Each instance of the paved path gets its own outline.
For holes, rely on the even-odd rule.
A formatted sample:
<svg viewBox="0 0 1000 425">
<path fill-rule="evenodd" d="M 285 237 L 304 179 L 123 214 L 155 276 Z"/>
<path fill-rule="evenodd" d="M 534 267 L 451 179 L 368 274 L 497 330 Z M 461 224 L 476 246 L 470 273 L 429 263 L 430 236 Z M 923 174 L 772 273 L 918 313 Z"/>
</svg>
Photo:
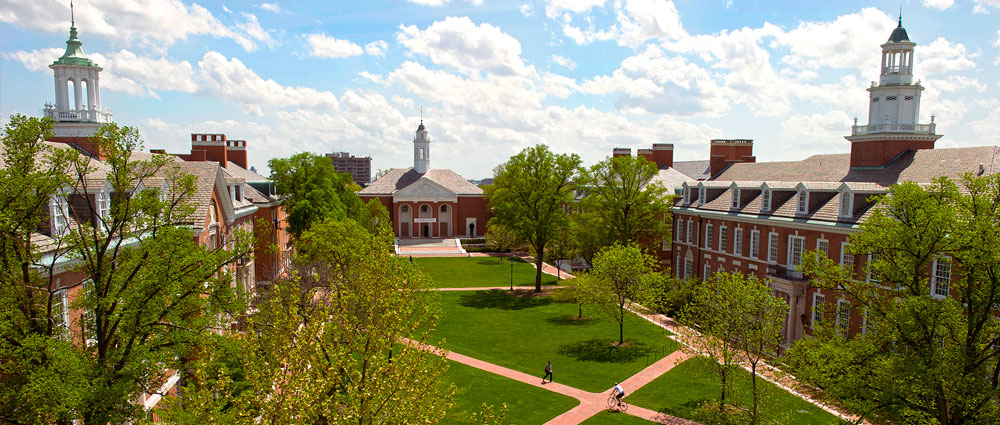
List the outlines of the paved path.
<svg viewBox="0 0 1000 425">
<path fill-rule="evenodd" d="M 436 347 L 412 341 L 406 342 L 439 354 L 444 353 L 445 358 L 533 386 L 575 398 L 580 404 L 547 422 L 546 425 L 576 425 L 606 409 L 611 387 L 600 393 L 594 393 L 582 390 L 559 383 L 542 383 L 538 376 L 531 375 L 451 351 L 446 352 Z M 673 366 L 687 359 L 689 355 L 678 350 L 620 383 L 626 391 L 633 392 L 670 370 Z M 696 425 L 697 423 L 681 418 L 674 417 L 636 406 L 630 405 L 627 414 L 663 424 L 678 425 Z"/>
<path fill-rule="evenodd" d="M 396 239 L 396 254 L 402 256 L 427 257 L 462 257 L 469 255 L 462 247 L 458 239 L 452 238 L 446 239 Z"/>
</svg>

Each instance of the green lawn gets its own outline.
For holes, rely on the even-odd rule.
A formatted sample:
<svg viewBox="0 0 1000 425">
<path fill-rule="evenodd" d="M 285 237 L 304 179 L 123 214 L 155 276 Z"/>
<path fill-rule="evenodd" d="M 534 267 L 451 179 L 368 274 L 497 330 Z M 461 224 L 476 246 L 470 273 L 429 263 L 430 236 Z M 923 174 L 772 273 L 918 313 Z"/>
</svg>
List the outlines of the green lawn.
<svg viewBox="0 0 1000 425">
<path fill-rule="evenodd" d="M 455 362 L 449 362 L 449 368 L 442 379 L 446 382 L 453 383 L 456 387 L 453 407 L 441 423 L 446 424 L 468 424 L 472 414 L 480 411 L 483 403 L 492 405 L 498 413 L 502 404 L 507 403 L 507 412 L 504 423 L 525 425 L 542 424 L 577 405 L 576 399 L 529 385 Z"/>
<path fill-rule="evenodd" d="M 576 321 L 577 303 L 557 303 L 549 296 L 510 295 L 505 291 L 487 291 L 441 292 L 442 314 L 435 338 L 445 338 L 444 348 L 542 378 L 545 361 L 552 360 L 555 381 L 591 392 L 601 392 L 609 389 L 614 383 L 625 379 L 677 349 L 678 345 L 667 337 L 666 331 L 634 315 L 629 315 L 625 322 L 625 338 L 632 344 L 625 347 L 613 347 L 612 343 L 617 341 L 618 327 L 616 321 L 601 317 Z"/>
<path fill-rule="evenodd" d="M 413 259 L 415 264 L 433 280 L 432 287 L 443 288 L 496 287 L 510 285 L 512 270 L 510 262 L 505 257 L 501 263 L 496 257 L 419 257 Z M 534 285 L 536 272 L 534 266 L 514 257 L 513 270 L 513 286 L 526 285 Z M 543 273 L 542 278 L 543 285 L 552 285 L 556 283 L 556 277 Z"/>
<path fill-rule="evenodd" d="M 605 410 L 582 422 L 581 425 L 648 425 L 656 423 L 624 413 Z"/>
<path fill-rule="evenodd" d="M 719 393 L 718 379 L 708 367 L 709 360 L 699 356 L 679 364 L 663 375 L 626 397 L 626 402 L 678 417 L 694 419 L 699 406 L 710 400 L 717 400 Z M 767 382 L 763 382 L 771 396 L 762 404 L 772 411 L 786 416 L 781 422 L 790 424 L 837 424 L 841 421 L 834 416 L 807 402 Z M 737 397 L 745 402 L 751 399 L 748 393 L 750 374 L 741 370 L 737 378 Z"/>
</svg>

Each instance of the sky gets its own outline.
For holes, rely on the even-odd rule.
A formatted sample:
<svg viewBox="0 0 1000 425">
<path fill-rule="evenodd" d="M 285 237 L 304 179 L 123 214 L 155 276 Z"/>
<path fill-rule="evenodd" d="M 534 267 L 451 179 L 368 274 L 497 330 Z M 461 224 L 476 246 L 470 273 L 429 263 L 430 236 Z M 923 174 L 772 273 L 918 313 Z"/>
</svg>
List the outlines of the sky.
<svg viewBox="0 0 1000 425">
<path fill-rule="evenodd" d="M 225 133 L 231 139 L 247 139 L 249 162 L 266 176 L 268 159 L 303 152 L 342 152 L 371 157 L 373 170 L 412 166 L 414 133 L 422 114 L 431 137 L 431 168 L 449 168 L 472 180 L 491 177 L 496 166 L 528 146 L 544 143 L 557 153 L 578 153 L 586 166 L 605 159 L 615 147 L 648 148 L 654 143 L 674 143 L 674 160 L 706 160 L 712 138 L 753 139 L 757 161 L 799 160 L 814 154 L 850 152 L 847 136 L 854 117 L 867 124 L 868 86 L 878 79 L 880 50 L 899 18 L 915 44 L 915 77 L 923 86 L 920 122 L 927 123 L 934 114 L 941 148 L 1000 144 L 1000 0 L 793 1 L 695 0 L 445 0 L 287 1 L 76 0 L 75 20 L 85 53 L 100 65 L 102 106 L 111 108 L 116 123 L 138 127 L 147 147 L 183 154 L 190 150 L 190 133 Z M 70 24 L 69 0 L 0 0 L 0 122 L 15 112 L 40 117 L 45 103 L 54 101 L 53 77 L 48 65 L 63 54 Z"/>
</svg>

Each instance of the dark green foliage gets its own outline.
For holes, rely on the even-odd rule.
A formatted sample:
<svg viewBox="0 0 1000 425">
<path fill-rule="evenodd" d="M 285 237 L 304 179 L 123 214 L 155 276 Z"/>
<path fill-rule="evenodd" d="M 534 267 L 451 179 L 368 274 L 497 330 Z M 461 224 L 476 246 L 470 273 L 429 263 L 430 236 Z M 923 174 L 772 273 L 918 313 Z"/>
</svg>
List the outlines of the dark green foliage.
<svg viewBox="0 0 1000 425">
<path fill-rule="evenodd" d="M 362 205 L 361 201 L 351 188 L 352 181 L 350 174 L 336 172 L 331 159 L 324 156 L 303 152 L 287 158 L 278 158 L 269 160 L 268 164 L 271 170 L 271 177 L 288 213 L 289 232 L 298 237 L 313 224 L 329 218 L 340 220 L 357 217 Z"/>
</svg>

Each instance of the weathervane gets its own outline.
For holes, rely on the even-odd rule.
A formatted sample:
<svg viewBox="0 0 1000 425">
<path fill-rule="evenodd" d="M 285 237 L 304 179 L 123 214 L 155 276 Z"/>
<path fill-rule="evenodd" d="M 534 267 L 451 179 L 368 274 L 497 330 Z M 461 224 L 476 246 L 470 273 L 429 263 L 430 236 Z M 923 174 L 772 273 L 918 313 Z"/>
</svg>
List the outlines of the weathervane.
<svg viewBox="0 0 1000 425">
<path fill-rule="evenodd" d="M 72 0 L 70 0 L 71 16 L 71 27 L 75 26 L 74 8 Z"/>
</svg>

